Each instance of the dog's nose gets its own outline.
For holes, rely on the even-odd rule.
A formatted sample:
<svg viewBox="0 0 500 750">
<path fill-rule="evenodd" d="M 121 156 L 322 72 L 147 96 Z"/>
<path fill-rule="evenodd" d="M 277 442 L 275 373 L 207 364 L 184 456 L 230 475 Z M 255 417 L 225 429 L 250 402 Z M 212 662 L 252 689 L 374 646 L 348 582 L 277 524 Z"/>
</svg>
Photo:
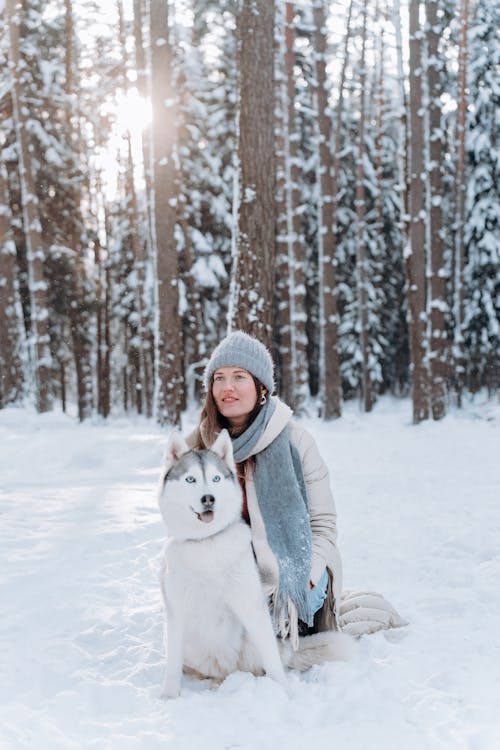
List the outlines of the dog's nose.
<svg viewBox="0 0 500 750">
<path fill-rule="evenodd" d="M 211 509 L 215 502 L 215 499 L 213 495 L 208 494 L 201 496 L 201 502 L 202 504 L 205 509 Z"/>
</svg>

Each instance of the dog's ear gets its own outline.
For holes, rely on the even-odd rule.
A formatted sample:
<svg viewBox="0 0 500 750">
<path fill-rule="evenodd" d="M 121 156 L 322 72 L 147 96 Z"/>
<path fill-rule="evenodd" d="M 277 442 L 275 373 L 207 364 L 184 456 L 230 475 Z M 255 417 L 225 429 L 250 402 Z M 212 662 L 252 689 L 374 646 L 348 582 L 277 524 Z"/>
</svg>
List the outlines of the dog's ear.
<svg viewBox="0 0 500 750">
<path fill-rule="evenodd" d="M 233 454 L 233 448 L 230 436 L 227 430 L 223 429 L 218 436 L 210 450 L 217 454 L 229 467 L 235 473 L 235 464 Z"/>
<path fill-rule="evenodd" d="M 166 474 L 172 466 L 183 454 L 187 453 L 190 449 L 188 445 L 178 430 L 174 430 L 170 435 L 166 446 L 164 458 L 164 473 Z"/>
</svg>

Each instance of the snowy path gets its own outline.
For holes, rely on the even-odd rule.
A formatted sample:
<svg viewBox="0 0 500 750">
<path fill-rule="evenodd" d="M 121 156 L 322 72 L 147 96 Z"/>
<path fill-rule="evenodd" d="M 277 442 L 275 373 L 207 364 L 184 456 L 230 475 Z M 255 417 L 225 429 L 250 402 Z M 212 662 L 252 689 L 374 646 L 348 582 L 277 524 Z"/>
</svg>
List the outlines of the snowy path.
<svg viewBox="0 0 500 750">
<path fill-rule="evenodd" d="M 350 405 L 341 421 L 327 425 L 313 420 L 307 422 L 331 468 L 338 511 L 346 587 L 381 590 L 411 623 L 410 628 L 361 639 L 352 662 L 324 665 L 305 675 L 290 674 L 291 699 L 269 680 L 236 673 L 217 689 L 186 679 L 181 699 L 165 704 L 158 700 L 162 677 L 162 616 L 157 574 L 163 531 L 156 507 L 155 489 L 164 436 L 154 424 L 143 419 L 79 425 L 61 414 L 39 416 L 17 409 L 0 410 L 0 576 L 2 612 L 0 623 L 0 750 L 104 749 L 109 750 L 214 750 L 245 749 L 329 750 L 335 747 L 414 750 L 497 750 L 500 746 L 500 592 L 500 406 L 478 403 L 438 424 L 410 425 L 410 404 L 384 399 L 371 416 L 363 417 Z"/>
</svg>

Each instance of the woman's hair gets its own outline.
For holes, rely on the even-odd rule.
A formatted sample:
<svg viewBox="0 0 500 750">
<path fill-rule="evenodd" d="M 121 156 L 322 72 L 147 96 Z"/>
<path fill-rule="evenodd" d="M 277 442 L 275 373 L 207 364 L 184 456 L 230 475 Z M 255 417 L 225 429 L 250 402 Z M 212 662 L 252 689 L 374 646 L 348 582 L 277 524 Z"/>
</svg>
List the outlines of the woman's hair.
<svg viewBox="0 0 500 750">
<path fill-rule="evenodd" d="M 198 428 L 197 443 L 196 448 L 209 448 L 214 442 L 221 429 L 227 429 L 232 437 L 235 437 L 243 432 L 256 418 L 263 406 L 260 402 L 260 395 L 268 390 L 257 378 L 250 373 L 253 379 L 256 389 L 256 403 L 248 418 L 247 422 L 244 427 L 237 430 L 231 427 L 229 422 L 219 411 L 215 402 L 212 391 L 213 381 L 213 376 L 211 377 L 204 404 L 200 417 L 199 425 L 203 424 L 203 436 L 202 438 L 200 427 Z"/>
</svg>

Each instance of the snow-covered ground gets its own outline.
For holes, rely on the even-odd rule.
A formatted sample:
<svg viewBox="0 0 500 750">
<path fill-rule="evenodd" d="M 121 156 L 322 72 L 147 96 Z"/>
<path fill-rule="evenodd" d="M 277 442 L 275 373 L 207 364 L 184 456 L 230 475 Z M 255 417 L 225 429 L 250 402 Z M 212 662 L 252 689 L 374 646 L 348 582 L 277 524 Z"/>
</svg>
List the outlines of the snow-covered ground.
<svg viewBox="0 0 500 750">
<path fill-rule="evenodd" d="M 138 418 L 79 424 L 63 414 L 37 415 L 26 409 L 0 410 L 0 750 L 88 750 L 228 750 L 381 749 L 422 750 L 442 749 L 499 750 L 500 741 L 500 405 L 479 400 L 440 422 L 412 426 L 410 402 L 383 399 L 370 416 L 361 415 L 355 405 L 347 405 L 342 420 L 327 424 L 306 420 L 329 464 L 337 505 L 346 587 L 380 590 L 411 623 L 407 628 L 368 636 L 357 642 L 351 662 L 322 665 L 303 675 L 290 673 L 291 698 L 270 680 L 237 673 L 213 690 L 208 683 L 185 679 L 181 698 L 164 704 L 159 699 L 162 677 L 162 609 L 157 577 L 163 530 L 157 509 L 155 491 L 165 434 L 153 422 Z"/>
</svg>

